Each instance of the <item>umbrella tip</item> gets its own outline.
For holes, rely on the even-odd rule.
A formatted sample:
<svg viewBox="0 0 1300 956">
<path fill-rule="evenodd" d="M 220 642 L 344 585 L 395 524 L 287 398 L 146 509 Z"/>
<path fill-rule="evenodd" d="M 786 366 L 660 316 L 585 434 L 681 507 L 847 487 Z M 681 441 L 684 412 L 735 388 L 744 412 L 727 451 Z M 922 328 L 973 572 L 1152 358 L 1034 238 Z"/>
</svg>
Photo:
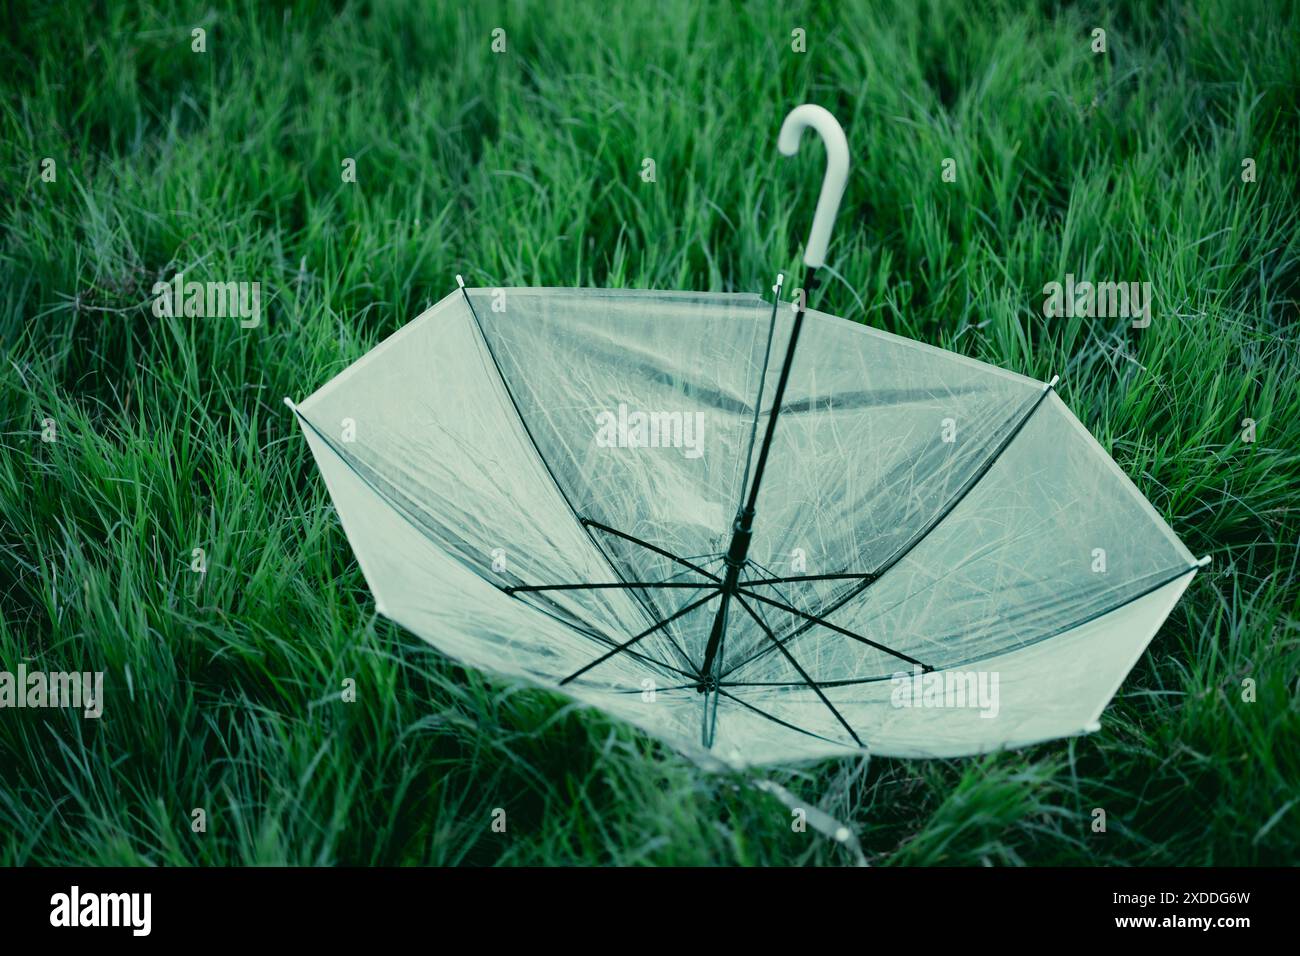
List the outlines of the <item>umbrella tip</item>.
<svg viewBox="0 0 1300 956">
<path fill-rule="evenodd" d="M 297 413 L 297 408 L 295 404 L 289 397 L 285 396 L 283 399 L 284 404 L 293 411 Z"/>
<path fill-rule="evenodd" d="M 455 277 L 459 287 L 464 290 L 465 284 L 463 278 L 460 274 L 456 274 Z"/>
<path fill-rule="evenodd" d="M 1054 375 L 1047 385 L 1047 389 L 1054 389 L 1059 381 L 1059 375 Z"/>
<path fill-rule="evenodd" d="M 1087 733 L 1095 733 L 1101 730 L 1100 722 L 1095 720 L 1085 725 L 1083 729 Z"/>
<path fill-rule="evenodd" d="M 1199 568 L 1203 568 L 1207 566 L 1212 562 L 1212 555 L 1206 555 L 1197 560 L 1196 566 Z"/>
</svg>

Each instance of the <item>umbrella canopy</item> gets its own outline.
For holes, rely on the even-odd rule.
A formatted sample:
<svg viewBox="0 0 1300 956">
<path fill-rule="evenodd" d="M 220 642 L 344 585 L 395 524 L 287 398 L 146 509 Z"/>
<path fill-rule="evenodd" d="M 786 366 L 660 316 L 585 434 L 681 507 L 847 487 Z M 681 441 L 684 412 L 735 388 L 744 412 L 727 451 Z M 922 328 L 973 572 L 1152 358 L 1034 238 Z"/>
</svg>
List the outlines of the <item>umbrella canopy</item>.
<svg viewBox="0 0 1300 956">
<path fill-rule="evenodd" d="M 1093 730 L 1101 712 L 1193 577 L 1198 563 L 1047 383 L 780 300 L 780 281 L 771 303 L 757 295 L 574 289 L 458 289 L 294 408 L 380 612 L 465 664 L 554 687 L 641 727 L 698 759 L 738 765 L 802 760 L 859 750 L 902 756 L 956 756 Z M 829 225 L 818 243 L 816 225 L 805 260 L 820 266 Z"/>
</svg>

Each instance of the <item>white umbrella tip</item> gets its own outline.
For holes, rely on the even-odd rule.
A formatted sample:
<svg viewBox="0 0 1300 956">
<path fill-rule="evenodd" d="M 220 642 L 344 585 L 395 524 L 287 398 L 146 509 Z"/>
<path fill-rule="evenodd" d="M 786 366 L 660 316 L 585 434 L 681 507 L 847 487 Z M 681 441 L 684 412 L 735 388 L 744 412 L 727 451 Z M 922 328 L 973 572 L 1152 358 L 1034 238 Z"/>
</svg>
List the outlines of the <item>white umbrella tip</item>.
<svg viewBox="0 0 1300 956">
<path fill-rule="evenodd" d="M 1059 381 L 1059 375 L 1054 375 L 1047 385 L 1047 389 L 1052 389 L 1056 386 Z"/>
<path fill-rule="evenodd" d="M 464 290 L 465 284 L 463 278 L 460 274 L 456 274 L 455 278 L 459 287 Z"/>
<path fill-rule="evenodd" d="M 1087 733 L 1095 733 L 1101 730 L 1100 722 L 1094 720 L 1084 726 L 1083 730 Z"/>
<path fill-rule="evenodd" d="M 1212 561 L 1212 556 L 1206 555 L 1198 559 L 1196 566 L 1199 568 L 1203 568 L 1209 565 Z"/>
<path fill-rule="evenodd" d="M 289 397 L 285 396 L 283 399 L 283 403 L 289 408 L 295 412 L 298 410 L 295 404 Z"/>
</svg>

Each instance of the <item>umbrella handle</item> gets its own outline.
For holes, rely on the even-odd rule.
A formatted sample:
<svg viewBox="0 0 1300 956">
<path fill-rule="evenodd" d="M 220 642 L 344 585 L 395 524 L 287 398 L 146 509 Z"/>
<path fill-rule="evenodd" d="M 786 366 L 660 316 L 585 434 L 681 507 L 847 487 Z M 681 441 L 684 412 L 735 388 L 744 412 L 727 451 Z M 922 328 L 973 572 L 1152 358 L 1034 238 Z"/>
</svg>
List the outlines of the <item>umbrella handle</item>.
<svg viewBox="0 0 1300 956">
<path fill-rule="evenodd" d="M 793 109 L 783 121 L 778 140 L 778 148 L 783 155 L 791 156 L 798 152 L 801 135 L 804 129 L 811 126 L 823 139 L 827 156 L 827 167 L 805 251 L 804 262 L 810 268 L 818 268 L 824 263 L 831 232 L 846 184 L 849 168 L 849 157 L 847 143 L 842 127 L 830 112 L 818 105 L 804 104 Z"/>
</svg>

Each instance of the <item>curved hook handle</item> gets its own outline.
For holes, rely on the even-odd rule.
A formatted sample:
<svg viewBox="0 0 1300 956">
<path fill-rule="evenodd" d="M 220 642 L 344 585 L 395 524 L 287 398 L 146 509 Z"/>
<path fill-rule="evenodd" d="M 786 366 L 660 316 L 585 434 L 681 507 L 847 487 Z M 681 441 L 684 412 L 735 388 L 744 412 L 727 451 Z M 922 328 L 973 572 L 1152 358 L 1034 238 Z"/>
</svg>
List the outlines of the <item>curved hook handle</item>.
<svg viewBox="0 0 1300 956">
<path fill-rule="evenodd" d="M 782 154 L 791 156 L 798 152 L 801 135 L 804 129 L 811 126 L 822 137 L 827 155 L 827 167 L 805 251 L 804 263 L 811 268 L 820 267 L 824 263 L 831 232 L 846 184 L 849 168 L 849 157 L 846 139 L 841 126 L 831 113 L 818 105 L 804 104 L 793 109 L 784 120 L 779 134 L 778 147 Z"/>
</svg>

